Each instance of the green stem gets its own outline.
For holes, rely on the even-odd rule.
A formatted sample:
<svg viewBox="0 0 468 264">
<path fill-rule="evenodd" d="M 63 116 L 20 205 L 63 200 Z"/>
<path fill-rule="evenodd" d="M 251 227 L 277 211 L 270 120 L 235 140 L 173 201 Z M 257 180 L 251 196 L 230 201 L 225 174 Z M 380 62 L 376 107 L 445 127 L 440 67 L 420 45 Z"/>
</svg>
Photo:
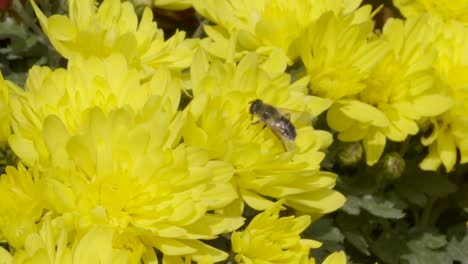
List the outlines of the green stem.
<svg viewBox="0 0 468 264">
<path fill-rule="evenodd" d="M 401 145 L 399 153 L 401 157 L 405 157 L 404 156 L 406 153 L 410 144 L 410 139 L 409 137 L 404 141 L 403 141 L 402 145 Z"/>
<path fill-rule="evenodd" d="M 431 215 L 429 224 L 434 225 L 437 221 L 442 213 L 447 209 L 450 207 L 449 202 L 446 200 L 442 200 L 435 204 L 432 210 L 432 214 Z"/>
<path fill-rule="evenodd" d="M 427 226 L 430 224 L 431 220 L 431 216 L 433 211 L 433 207 L 435 202 L 435 198 L 429 198 L 427 204 L 424 208 L 421 219 L 420 224 L 423 226 Z"/>
</svg>

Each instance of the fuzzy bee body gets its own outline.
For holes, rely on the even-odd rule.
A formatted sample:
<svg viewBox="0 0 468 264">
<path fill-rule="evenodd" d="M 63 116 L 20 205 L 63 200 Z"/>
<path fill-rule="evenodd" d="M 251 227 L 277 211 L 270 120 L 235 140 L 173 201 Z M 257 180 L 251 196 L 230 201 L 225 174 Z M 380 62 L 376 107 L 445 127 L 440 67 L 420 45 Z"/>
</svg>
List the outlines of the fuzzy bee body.
<svg viewBox="0 0 468 264">
<path fill-rule="evenodd" d="M 291 121 L 289 114 L 283 114 L 275 107 L 271 105 L 264 103 L 261 99 L 257 99 L 250 102 L 250 107 L 249 111 L 252 116 L 256 116 L 259 121 L 252 123 L 256 124 L 261 121 L 264 125 L 264 127 L 268 126 L 275 135 L 282 143 L 286 151 L 292 151 L 294 145 L 294 141 L 297 135 L 295 127 Z"/>
</svg>

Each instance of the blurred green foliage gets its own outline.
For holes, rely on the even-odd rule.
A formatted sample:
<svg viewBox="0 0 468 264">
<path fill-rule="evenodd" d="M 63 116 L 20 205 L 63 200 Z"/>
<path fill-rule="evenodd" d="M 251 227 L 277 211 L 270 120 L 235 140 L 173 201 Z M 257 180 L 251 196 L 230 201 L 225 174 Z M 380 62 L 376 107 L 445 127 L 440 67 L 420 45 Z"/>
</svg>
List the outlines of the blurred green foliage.
<svg viewBox="0 0 468 264">
<path fill-rule="evenodd" d="M 56 68 L 63 65 L 64 63 L 59 54 L 52 47 L 38 24 L 31 6 L 28 2 L 23 3 L 18 0 L 13 0 L 9 8 L 4 11 L 0 11 L 0 69 L 5 79 L 10 80 L 22 87 L 26 79 L 27 72 L 30 67 L 34 65 L 47 65 L 53 68 Z M 66 13 L 67 1 L 61 0 L 59 1 L 43 1 L 42 5 L 46 14 L 62 14 Z"/>
</svg>

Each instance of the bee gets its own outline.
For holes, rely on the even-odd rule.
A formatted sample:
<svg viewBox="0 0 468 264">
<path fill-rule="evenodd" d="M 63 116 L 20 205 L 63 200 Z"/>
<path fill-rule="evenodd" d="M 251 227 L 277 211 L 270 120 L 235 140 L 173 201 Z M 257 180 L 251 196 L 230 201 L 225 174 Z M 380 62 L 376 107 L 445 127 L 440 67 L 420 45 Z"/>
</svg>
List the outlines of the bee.
<svg viewBox="0 0 468 264">
<path fill-rule="evenodd" d="M 275 107 L 271 105 L 264 103 L 261 99 L 256 99 L 250 102 L 249 101 L 250 106 L 249 110 L 251 117 L 256 116 L 258 119 L 258 121 L 252 123 L 252 126 L 261 122 L 264 124 L 263 129 L 268 126 L 275 135 L 281 142 L 285 150 L 290 152 L 295 149 L 294 141 L 297 135 L 295 125 L 291 122 L 289 113 L 283 114 Z"/>
</svg>

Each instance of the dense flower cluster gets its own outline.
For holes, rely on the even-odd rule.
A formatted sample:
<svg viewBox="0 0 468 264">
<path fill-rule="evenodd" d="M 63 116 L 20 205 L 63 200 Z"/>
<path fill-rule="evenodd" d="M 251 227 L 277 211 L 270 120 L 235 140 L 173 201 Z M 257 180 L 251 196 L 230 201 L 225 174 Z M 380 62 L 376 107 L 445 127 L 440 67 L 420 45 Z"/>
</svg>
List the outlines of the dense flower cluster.
<svg viewBox="0 0 468 264">
<path fill-rule="evenodd" d="M 157 28 L 157 24 L 153 19 L 153 15 L 150 9 L 146 8 L 139 23 L 133 5 L 129 2 L 121 2 L 117 0 L 105 0 L 97 9 L 95 1 L 89 0 L 82 1 L 76 0 L 68 0 L 69 16 L 55 15 L 47 17 L 43 14 L 35 2 L 31 1 L 42 27 L 55 49 L 64 57 L 69 59 L 78 54 L 84 57 L 106 57 L 115 53 L 122 54 L 130 65 L 147 74 L 151 74 L 154 69 L 163 65 L 174 70 L 184 69 L 190 65 L 193 52 L 198 43 L 195 39 L 185 39 L 185 33 L 182 31 L 175 34 L 165 42 L 163 31 Z"/>
<path fill-rule="evenodd" d="M 31 2 L 41 26 L 53 46 L 67 61 L 66 68 L 32 67 L 23 88 L 0 77 L 0 144 L 9 146 L 20 159 L 17 165 L 8 167 L 0 179 L 0 239 L 9 245 L 8 250 L 0 246 L 1 263 L 180 263 L 213 263 L 229 259 L 237 263 L 315 263 L 309 252 L 322 245 L 319 241 L 301 238 L 301 233 L 316 219 L 341 207 L 347 199 L 335 189 L 337 174 L 320 170 L 326 148 L 333 142 L 333 133 L 311 127 L 313 118 L 323 114 L 338 141 L 362 141 L 368 166 L 379 162 L 388 140 L 401 142 L 425 129 L 430 131 L 421 141 L 430 151 L 420 165 L 422 169 L 435 170 L 442 165 L 450 172 L 458 162 L 468 163 L 468 88 L 468 30 L 465 16 L 451 11 L 460 9 L 461 1 L 439 6 L 437 1 L 395 1 L 407 19 L 388 19 L 380 32 L 374 29 L 372 7 L 357 0 L 238 1 L 220 0 L 154 0 L 153 6 L 177 10 L 192 6 L 213 24 L 204 26 L 207 38 L 189 39 L 182 30 L 167 39 L 154 21 L 151 9 L 146 7 L 139 20 L 132 3 L 119 1 L 69 0 L 68 15 L 46 16 L 35 1 Z M 291 148 L 286 147 L 284 136 L 270 122 L 276 118 L 295 127 Z M 278 117 L 254 113 L 251 103 L 258 99 L 278 110 Z M 231 233 L 231 253 L 215 248 L 207 241 L 219 238 Z M 323 263 L 331 264 L 347 263 L 344 252 L 334 252 Z M 287 66 L 298 66 L 304 71 L 292 74 Z M 247 211 L 258 210 L 253 219 L 245 219 Z M 279 212 L 287 207 L 289 216 Z"/>
<path fill-rule="evenodd" d="M 9 166 L 0 180 L 0 235 L 9 245 L 10 251 L 0 248 L 0 256 L 9 263 L 26 263 L 34 260 L 40 263 L 123 263 L 186 262 L 213 263 L 226 259 L 229 254 L 204 242 L 236 230 L 244 224 L 243 212 L 246 205 L 269 214 L 277 214 L 280 207 L 276 200 L 298 211 L 318 217 L 341 207 L 346 199 L 334 189 L 337 175 L 319 170 L 324 154 L 322 150 L 332 142 L 331 133 L 313 130 L 308 122 L 296 123 L 297 135 L 294 152 L 285 151 L 280 140 L 271 131 L 252 124 L 248 103 L 258 98 L 273 105 L 308 112 L 316 116 L 329 107 L 331 100 L 307 95 L 308 76 L 292 82 L 290 74 L 284 73 L 286 62 L 264 54 L 249 53 L 239 60 L 226 62 L 207 53 L 197 39 L 184 39 L 184 32 L 179 32 L 166 41 L 154 22 L 150 9 L 145 9 L 139 22 L 131 3 L 107 0 L 98 5 L 93 1 L 73 1 L 69 2 L 69 15 L 45 16 L 35 1 L 31 2 L 44 31 L 57 51 L 68 60 L 66 68 L 32 67 L 23 88 L 0 78 L 2 123 L 1 136 L 19 158 L 18 166 Z M 303 216 L 291 221 L 292 225 L 300 224 L 294 231 L 295 237 L 311 223 L 310 216 Z M 301 259 L 309 261 L 309 249 L 321 244 L 300 242 Z M 277 257 L 291 263 L 298 260 L 293 251 Z M 188 105 L 181 108 L 181 101 L 189 93 L 192 98 Z M 189 75 L 181 72 L 190 66 Z M 280 232 L 289 232 L 286 224 Z"/>
</svg>

